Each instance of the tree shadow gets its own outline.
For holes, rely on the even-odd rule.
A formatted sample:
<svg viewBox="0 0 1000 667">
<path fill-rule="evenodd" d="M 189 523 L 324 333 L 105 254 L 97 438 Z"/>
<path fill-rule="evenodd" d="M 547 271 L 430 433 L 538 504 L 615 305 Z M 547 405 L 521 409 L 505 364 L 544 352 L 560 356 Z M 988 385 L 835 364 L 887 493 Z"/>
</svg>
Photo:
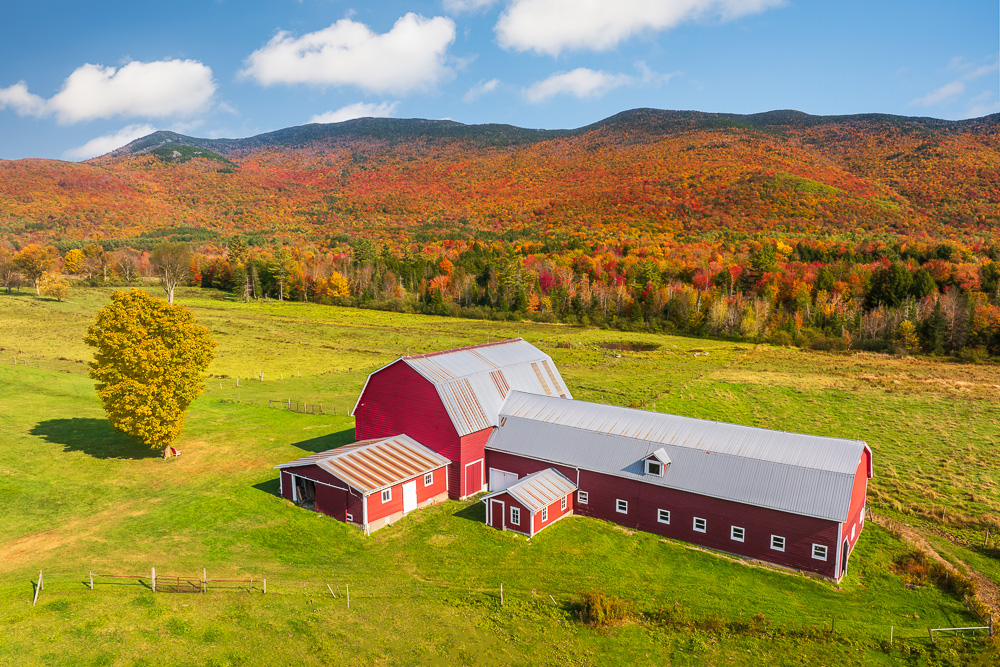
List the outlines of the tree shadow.
<svg viewBox="0 0 1000 667">
<path fill-rule="evenodd" d="M 90 418 L 70 418 L 68 419 L 56 419 L 40 422 L 33 427 L 30 433 L 53 443 L 63 445 L 66 452 L 80 452 L 99 459 L 144 459 L 162 456 L 160 452 L 152 449 L 115 430 L 106 419 Z"/>
<path fill-rule="evenodd" d="M 311 453 L 317 453 L 336 448 L 349 444 L 355 441 L 355 434 L 354 429 L 347 429 L 342 431 L 321 436 L 292 444 L 294 446 Z"/>
</svg>

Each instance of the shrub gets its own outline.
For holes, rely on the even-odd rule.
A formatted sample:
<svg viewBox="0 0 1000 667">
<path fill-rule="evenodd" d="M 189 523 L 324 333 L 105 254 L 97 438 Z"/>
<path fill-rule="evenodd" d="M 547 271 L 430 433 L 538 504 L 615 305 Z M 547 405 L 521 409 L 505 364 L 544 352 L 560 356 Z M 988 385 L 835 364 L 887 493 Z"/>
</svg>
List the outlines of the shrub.
<svg viewBox="0 0 1000 667">
<path fill-rule="evenodd" d="M 629 603 L 615 596 L 608 596 L 600 592 L 589 592 L 584 594 L 583 607 L 583 620 L 593 626 L 606 626 L 622 622 L 630 615 Z"/>
</svg>

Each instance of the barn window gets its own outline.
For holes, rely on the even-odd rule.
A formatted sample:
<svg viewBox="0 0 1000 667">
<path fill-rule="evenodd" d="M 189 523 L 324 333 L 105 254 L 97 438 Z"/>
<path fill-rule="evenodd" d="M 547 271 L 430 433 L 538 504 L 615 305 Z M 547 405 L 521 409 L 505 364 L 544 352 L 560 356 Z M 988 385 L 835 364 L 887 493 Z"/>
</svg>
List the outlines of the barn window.
<svg viewBox="0 0 1000 667">
<path fill-rule="evenodd" d="M 562 511 L 566 510 L 567 506 L 567 497 L 564 496 L 561 500 L 560 504 L 560 508 Z"/>
<path fill-rule="evenodd" d="M 855 538 L 857 524 L 853 524 L 855 525 L 852 525 L 851 534 L 851 540 L 853 541 Z"/>
<path fill-rule="evenodd" d="M 694 517 L 693 522 L 693 530 L 697 532 L 701 532 L 703 533 L 707 532 L 707 520 L 703 518 Z"/>
<path fill-rule="evenodd" d="M 770 548 L 774 550 L 781 551 L 783 552 L 785 549 L 785 538 L 782 536 L 772 535 L 771 538 Z"/>
<path fill-rule="evenodd" d="M 510 507 L 510 518 L 511 524 L 520 526 L 520 509 L 515 507 Z"/>
<path fill-rule="evenodd" d="M 548 509 L 549 508 L 545 507 L 542 509 L 541 516 L 541 521 L 543 522 L 547 521 L 548 517 Z"/>
<path fill-rule="evenodd" d="M 390 501 L 392 496 L 391 493 L 391 487 L 382 491 L 381 498 L 383 503 Z"/>
<path fill-rule="evenodd" d="M 424 475 L 424 486 L 427 487 L 431 486 L 433 483 L 433 472 L 429 472 Z"/>
<path fill-rule="evenodd" d="M 658 509 L 658 513 L 657 518 L 658 522 L 666 524 L 670 524 L 670 511 L 663 509 Z"/>
<path fill-rule="evenodd" d="M 347 513 L 345 518 L 347 522 L 353 522 L 353 516 L 351 513 Z"/>
<path fill-rule="evenodd" d="M 814 559 L 826 561 L 827 559 L 828 550 L 827 546 L 818 544 L 812 544 L 812 558 Z"/>
<path fill-rule="evenodd" d="M 731 539 L 740 542 L 744 542 L 745 536 L 745 530 L 743 527 L 731 526 Z"/>
<path fill-rule="evenodd" d="M 662 476 L 663 472 L 663 468 L 662 463 L 656 460 L 646 460 L 646 473 L 650 475 Z"/>
<path fill-rule="evenodd" d="M 578 503 L 582 505 L 588 504 L 588 492 L 584 491 L 578 491 L 577 493 L 578 499 Z"/>
<path fill-rule="evenodd" d="M 616 502 L 616 512 L 626 514 L 628 513 L 628 503 L 626 500 L 618 499 Z"/>
</svg>

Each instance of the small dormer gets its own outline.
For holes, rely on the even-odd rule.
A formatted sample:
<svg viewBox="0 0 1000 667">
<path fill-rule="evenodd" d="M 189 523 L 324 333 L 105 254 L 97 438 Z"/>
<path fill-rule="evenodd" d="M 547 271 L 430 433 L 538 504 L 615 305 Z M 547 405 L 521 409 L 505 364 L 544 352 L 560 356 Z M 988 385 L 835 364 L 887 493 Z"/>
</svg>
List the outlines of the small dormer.
<svg viewBox="0 0 1000 667">
<path fill-rule="evenodd" d="M 644 463 L 645 474 L 655 476 L 663 476 L 667 467 L 672 463 L 664 448 L 659 448 L 645 458 Z"/>
</svg>

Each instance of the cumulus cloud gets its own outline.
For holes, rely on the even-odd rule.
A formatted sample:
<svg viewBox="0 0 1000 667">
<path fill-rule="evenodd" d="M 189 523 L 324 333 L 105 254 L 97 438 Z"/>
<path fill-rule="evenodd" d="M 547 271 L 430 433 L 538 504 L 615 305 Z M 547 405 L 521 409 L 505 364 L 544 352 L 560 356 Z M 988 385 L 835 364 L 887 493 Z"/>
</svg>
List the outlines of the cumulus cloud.
<svg viewBox="0 0 1000 667">
<path fill-rule="evenodd" d="M 309 123 L 336 123 L 357 118 L 372 117 L 389 117 L 393 116 L 398 105 L 398 100 L 390 103 L 386 102 L 380 103 L 356 103 L 344 106 L 336 110 L 314 115 L 310 118 Z"/>
<path fill-rule="evenodd" d="M 481 81 L 467 91 L 463 98 L 464 102 L 470 103 L 485 95 L 492 93 L 497 89 L 500 83 L 499 79 L 495 78 L 487 81 Z"/>
<path fill-rule="evenodd" d="M 446 11 L 453 13 L 461 13 L 478 11 L 489 7 L 496 3 L 497 0 L 443 0 L 443 5 Z"/>
<path fill-rule="evenodd" d="M 634 82 L 633 77 L 622 74 L 612 74 L 583 67 L 567 72 L 560 72 L 553 75 L 528 87 L 524 92 L 525 99 L 531 103 L 541 103 L 557 95 L 566 94 L 581 98 L 592 98 L 599 97 L 616 88 Z"/>
<path fill-rule="evenodd" d="M 447 50 L 456 37 L 455 23 L 449 17 L 426 18 L 413 13 L 408 13 L 396 21 L 389 33 L 377 34 L 363 24 L 345 17 L 324 29 L 297 37 L 283 31 L 279 32 L 263 47 L 252 53 L 246 60 L 241 75 L 253 79 L 262 85 L 299 84 L 353 86 L 375 94 L 402 94 L 431 87 L 452 74 L 446 62 Z"/>
<path fill-rule="evenodd" d="M 83 160 L 104 154 L 121 147 L 140 137 L 146 136 L 156 131 L 156 128 L 148 124 L 131 124 L 115 132 L 97 137 L 80 146 L 68 150 L 63 153 L 63 158 L 71 160 Z"/>
<path fill-rule="evenodd" d="M 607 50 L 640 33 L 670 29 L 682 23 L 701 19 L 730 20 L 783 5 L 785 0 L 620 0 L 611 3 L 606 0 L 511 0 L 495 26 L 498 42 L 505 49 L 528 51 L 556 56 L 564 50 Z"/>
<path fill-rule="evenodd" d="M 103 118 L 120 117 L 144 117 L 159 118 L 190 115 L 205 110 L 210 106 L 216 90 L 211 69 L 196 60 L 165 60 L 149 62 L 133 61 L 119 68 L 88 64 L 79 67 L 64 81 L 61 90 L 48 100 L 29 92 L 26 84 L 22 81 L 0 91 L 0 107 L 10 107 L 20 114 L 40 117 L 54 114 L 60 123 L 69 124 Z"/>
<path fill-rule="evenodd" d="M 961 81 L 953 81 L 935 90 L 923 97 L 913 100 L 911 104 L 922 106 L 935 106 L 947 100 L 955 97 L 965 92 L 965 84 Z"/>
</svg>

